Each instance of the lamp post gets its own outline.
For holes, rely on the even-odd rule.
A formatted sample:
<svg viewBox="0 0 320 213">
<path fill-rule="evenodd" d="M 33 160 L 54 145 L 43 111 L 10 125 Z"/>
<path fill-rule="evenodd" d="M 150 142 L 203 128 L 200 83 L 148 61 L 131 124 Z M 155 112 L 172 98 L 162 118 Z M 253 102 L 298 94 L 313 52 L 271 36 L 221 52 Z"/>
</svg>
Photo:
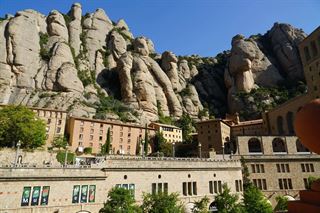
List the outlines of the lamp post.
<svg viewBox="0 0 320 213">
<path fill-rule="evenodd" d="M 19 140 L 16 145 L 17 146 L 15 158 L 14 165 L 16 168 L 18 163 L 17 160 L 18 162 L 18 158 L 19 150 L 21 145 L 21 141 Z"/>
<path fill-rule="evenodd" d="M 199 157 L 202 158 L 202 155 L 201 150 L 202 152 L 201 148 L 202 146 L 200 142 L 198 145 L 199 153 Z"/>
<path fill-rule="evenodd" d="M 175 142 L 173 142 L 172 145 L 172 155 L 174 159 L 175 156 Z"/>
<path fill-rule="evenodd" d="M 223 143 L 222 148 L 223 160 L 225 159 L 224 156 L 224 149 L 225 147 Z"/>
<path fill-rule="evenodd" d="M 143 158 L 144 156 L 144 140 L 141 140 L 142 147 L 141 148 L 141 154 Z"/>
<path fill-rule="evenodd" d="M 68 146 L 66 146 L 65 153 L 64 167 L 68 166 L 67 165 L 67 161 L 68 151 Z"/>
</svg>

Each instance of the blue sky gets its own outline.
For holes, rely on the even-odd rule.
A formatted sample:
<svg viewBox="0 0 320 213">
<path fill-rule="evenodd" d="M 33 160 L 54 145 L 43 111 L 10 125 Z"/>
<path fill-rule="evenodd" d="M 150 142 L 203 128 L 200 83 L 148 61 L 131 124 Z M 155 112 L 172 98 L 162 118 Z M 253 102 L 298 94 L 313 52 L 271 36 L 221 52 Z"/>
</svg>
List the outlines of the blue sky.
<svg viewBox="0 0 320 213">
<path fill-rule="evenodd" d="M 238 33 L 248 36 L 259 33 L 264 33 L 271 28 L 274 22 L 280 22 L 289 23 L 298 28 L 302 28 L 307 33 L 312 32 L 316 27 L 320 25 L 320 0 L 314 0 L 215 0 L 80 0 L 76 1 L 64 0 L 0 0 L 0 16 L 2 17 L 8 13 L 15 14 L 16 11 L 31 8 L 46 14 L 54 8 L 64 13 L 68 12 L 73 2 L 80 2 L 83 7 L 83 13 L 92 12 L 97 8 L 103 8 L 111 19 L 115 21 L 121 18 L 125 19 L 134 35 L 137 36 L 143 35 L 150 38 L 154 42 L 156 50 L 160 53 L 166 50 L 172 51 L 178 55 L 183 55 L 198 54 L 204 56 L 214 56 L 220 52 L 231 48 L 231 38 Z"/>
</svg>

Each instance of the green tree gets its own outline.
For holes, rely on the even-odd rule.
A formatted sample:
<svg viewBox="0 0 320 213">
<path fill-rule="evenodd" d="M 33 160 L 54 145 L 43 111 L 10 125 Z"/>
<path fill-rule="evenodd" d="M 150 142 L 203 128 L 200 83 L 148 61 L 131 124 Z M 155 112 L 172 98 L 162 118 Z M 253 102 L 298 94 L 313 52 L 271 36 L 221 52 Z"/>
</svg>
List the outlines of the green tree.
<svg viewBox="0 0 320 213">
<path fill-rule="evenodd" d="M 104 202 L 104 208 L 100 209 L 99 213 L 137 213 L 141 212 L 140 208 L 139 207 L 135 205 L 135 200 L 131 190 L 126 189 L 122 188 L 113 188 L 109 191 L 108 195 L 108 199 L 105 204 Z"/>
<path fill-rule="evenodd" d="M 111 137 L 110 126 L 107 131 L 106 140 L 105 144 L 103 146 L 102 144 L 101 150 L 101 154 L 105 155 L 110 153 L 111 143 Z"/>
<path fill-rule="evenodd" d="M 0 111 L 0 147 L 15 147 L 17 143 L 20 139 L 22 148 L 36 148 L 41 146 L 45 144 L 46 132 L 46 126 L 43 120 L 37 117 L 35 113 L 31 110 L 26 107 L 18 105 L 20 106 L 7 106 L 3 107 Z"/>
<path fill-rule="evenodd" d="M 145 126 L 145 130 L 144 145 L 144 152 L 146 156 L 148 154 L 148 150 L 149 140 L 148 132 L 147 123 Z"/>
<path fill-rule="evenodd" d="M 243 198 L 243 203 L 245 212 L 256 213 L 272 213 L 273 211 L 271 204 L 269 204 L 267 200 L 264 196 L 262 192 L 256 187 L 252 184 L 249 184 L 244 191 Z"/>
<path fill-rule="evenodd" d="M 173 193 L 169 194 L 165 193 L 149 194 L 149 193 L 143 195 L 143 203 L 141 206 L 142 211 L 145 213 L 181 213 L 182 211 L 182 206 L 179 201 L 177 193 Z"/>
<path fill-rule="evenodd" d="M 158 131 L 157 131 L 153 139 L 154 150 L 155 154 L 156 152 L 163 153 L 164 156 L 172 156 L 172 144 L 168 143 L 163 136 L 162 132 Z"/>
<path fill-rule="evenodd" d="M 306 189 L 311 189 L 311 186 L 314 181 L 320 181 L 320 177 L 309 176 L 308 179 L 307 183 L 308 183 L 306 187 Z"/>
<path fill-rule="evenodd" d="M 228 184 L 223 184 L 222 188 L 224 190 L 215 197 L 216 206 L 218 210 L 219 213 L 238 213 L 242 212 L 242 210 L 241 206 L 238 202 L 239 197 L 238 196 L 237 194 L 231 194 L 230 192 L 230 188 L 226 185 Z"/>
<path fill-rule="evenodd" d="M 181 128 L 182 132 L 182 136 L 184 141 L 188 143 L 191 143 L 192 141 L 192 136 L 190 134 L 192 133 L 193 127 L 193 121 L 191 117 L 187 114 L 184 113 L 181 117 L 175 124 L 179 127 Z"/>
<path fill-rule="evenodd" d="M 92 154 L 92 147 L 85 147 L 83 151 L 85 155 L 86 154 Z"/>
<path fill-rule="evenodd" d="M 55 137 L 51 145 L 52 145 L 52 148 L 58 148 L 60 151 L 61 147 L 62 149 L 66 149 L 66 148 L 68 144 L 68 143 L 67 139 L 63 136 L 57 136 L 59 137 Z"/>
<path fill-rule="evenodd" d="M 288 198 L 284 196 L 278 196 L 275 198 L 277 202 L 277 204 L 274 209 L 275 213 L 277 211 L 284 211 L 288 210 Z"/>
<path fill-rule="evenodd" d="M 202 200 L 196 201 L 194 202 L 194 206 L 192 210 L 193 213 L 209 213 L 208 208 L 209 201 L 210 201 L 208 197 L 206 196 L 201 199 Z"/>
<path fill-rule="evenodd" d="M 59 151 L 56 156 L 57 161 L 61 163 L 63 165 L 64 165 L 66 153 L 66 151 Z M 68 152 L 67 155 L 67 164 L 73 164 L 73 163 L 75 159 L 75 154 L 70 152 Z"/>
<path fill-rule="evenodd" d="M 249 178 L 250 173 L 249 172 L 248 165 L 247 167 L 246 162 L 243 156 L 242 155 L 240 160 L 242 168 L 243 184 L 243 185 L 245 191 L 247 187 L 251 185 L 251 180 Z"/>
</svg>

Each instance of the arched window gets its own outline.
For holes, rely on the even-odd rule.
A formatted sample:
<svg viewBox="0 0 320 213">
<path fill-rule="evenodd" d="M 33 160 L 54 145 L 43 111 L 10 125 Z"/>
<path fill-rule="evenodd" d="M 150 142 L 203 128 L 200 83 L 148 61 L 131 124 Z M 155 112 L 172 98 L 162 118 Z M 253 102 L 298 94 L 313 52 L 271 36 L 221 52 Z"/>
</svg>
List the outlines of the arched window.
<svg viewBox="0 0 320 213">
<path fill-rule="evenodd" d="M 297 152 L 310 152 L 300 141 L 298 138 L 296 141 L 296 146 Z"/>
<path fill-rule="evenodd" d="M 257 138 L 251 138 L 248 142 L 248 147 L 249 153 L 262 153 L 262 149 L 260 140 Z"/>
<path fill-rule="evenodd" d="M 277 125 L 278 133 L 279 135 L 283 135 L 284 133 L 283 124 L 283 120 L 282 116 L 278 116 L 277 119 Z"/>
<path fill-rule="evenodd" d="M 286 145 L 283 139 L 279 138 L 275 138 L 272 142 L 272 144 L 273 152 L 278 153 L 288 152 L 287 151 Z"/>
<path fill-rule="evenodd" d="M 288 130 L 289 134 L 294 134 L 293 119 L 294 121 L 293 117 L 294 117 L 293 111 L 292 113 L 291 111 L 287 113 L 286 118 Z"/>
<path fill-rule="evenodd" d="M 209 206 L 209 212 L 215 213 L 213 212 L 218 212 L 217 205 L 217 204 L 214 200 Z"/>
</svg>

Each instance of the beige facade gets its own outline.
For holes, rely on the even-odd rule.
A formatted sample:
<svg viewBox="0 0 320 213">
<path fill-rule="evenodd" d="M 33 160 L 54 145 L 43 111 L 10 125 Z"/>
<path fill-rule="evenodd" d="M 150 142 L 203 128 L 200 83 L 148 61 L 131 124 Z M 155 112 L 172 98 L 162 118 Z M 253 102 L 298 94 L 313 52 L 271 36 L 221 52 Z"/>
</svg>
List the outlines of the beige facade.
<svg viewBox="0 0 320 213">
<path fill-rule="evenodd" d="M 157 131 L 162 132 L 163 136 L 167 142 L 172 143 L 182 142 L 183 140 L 182 135 L 182 131 L 179 127 L 171 125 L 156 123 L 152 123 L 148 125 Z"/>
<path fill-rule="evenodd" d="M 278 195 L 288 195 L 295 199 L 299 199 L 299 190 L 304 190 L 306 187 L 308 176 L 320 176 L 320 156 L 309 152 L 300 142 L 298 138 L 294 136 L 239 136 L 237 139 L 237 145 L 238 149 L 233 157 L 240 160 L 241 155 L 246 161 L 250 175 L 249 177 L 256 186 L 262 190 L 264 194 L 272 203 L 274 205 L 276 204 L 275 197 Z"/>
<path fill-rule="evenodd" d="M 65 129 L 67 117 L 67 113 L 68 112 L 59 110 L 44 108 L 33 108 L 32 106 L 31 110 L 36 113 L 36 115 L 45 121 L 46 125 L 46 142 L 45 147 L 50 147 L 52 142 L 53 142 L 54 138 L 59 137 L 63 137 L 65 133 Z"/>
<path fill-rule="evenodd" d="M 242 194 L 242 179 L 240 162 L 236 160 L 217 161 L 209 159 L 148 158 L 124 156 L 108 156 L 105 161 L 98 164 L 91 165 L 90 168 L 78 167 L 60 168 L 46 168 L 42 167 L 32 168 L 8 168 L 4 166 L 0 166 L 0 173 L 2 178 L 0 181 L 0 212 L 5 212 L 10 213 L 17 212 L 26 213 L 37 212 L 46 213 L 59 212 L 64 213 L 85 211 L 83 212 L 98 212 L 107 198 L 108 191 L 114 187 L 123 187 L 132 189 L 137 202 L 141 204 L 143 192 L 149 193 L 166 192 L 170 193 L 177 192 L 181 201 L 185 207 L 192 207 L 194 202 L 206 196 L 213 202 L 216 195 L 221 189 L 223 183 L 227 183 L 230 188 L 232 193 Z M 30 187 L 31 191 L 40 186 L 40 195 L 45 188 L 50 187 L 47 204 L 40 205 L 42 201 L 41 194 L 39 200 L 32 200 L 32 192 L 28 199 L 25 199 L 24 206 L 21 205 L 24 187 Z M 96 190 L 83 191 L 88 193 L 78 196 L 74 200 L 74 186 L 85 187 Z"/>
<path fill-rule="evenodd" d="M 76 117 L 70 117 L 68 120 L 68 124 L 67 131 L 69 135 L 69 144 L 72 151 L 83 152 L 84 148 L 88 147 L 92 147 L 92 153 L 100 153 L 102 145 L 106 143 L 107 132 L 110 127 L 111 143 L 111 154 L 117 154 L 136 155 L 137 152 L 140 152 L 145 135 L 145 127 L 113 121 L 103 120 L 91 119 Z M 151 128 L 147 128 L 148 133 L 149 137 L 155 134 L 155 130 Z"/>
</svg>

